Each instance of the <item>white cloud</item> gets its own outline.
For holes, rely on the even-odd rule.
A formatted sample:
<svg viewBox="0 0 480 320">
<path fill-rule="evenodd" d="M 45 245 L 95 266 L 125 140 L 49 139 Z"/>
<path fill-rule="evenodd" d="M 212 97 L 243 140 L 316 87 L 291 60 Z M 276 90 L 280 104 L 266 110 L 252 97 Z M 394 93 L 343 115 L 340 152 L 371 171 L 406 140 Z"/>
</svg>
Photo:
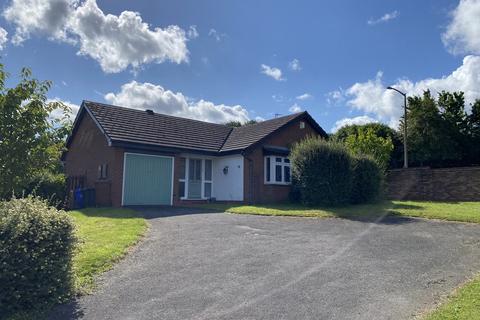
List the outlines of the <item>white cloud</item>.
<svg viewBox="0 0 480 320">
<path fill-rule="evenodd" d="M 66 40 L 67 36 L 66 26 L 70 17 L 74 11 L 74 0 L 12 0 L 9 6 L 4 10 L 3 17 L 8 21 L 14 24 L 16 29 L 12 41 L 16 45 L 20 44 L 31 36 L 32 33 L 38 33 L 47 36 L 52 39 L 62 40 Z"/>
<path fill-rule="evenodd" d="M 296 103 L 289 108 L 289 112 L 293 113 L 297 113 L 302 111 L 303 110 L 301 106 Z"/>
<path fill-rule="evenodd" d="M 269 65 L 262 64 L 261 67 L 261 73 L 262 73 L 278 81 L 284 81 L 287 79 L 283 78 L 282 77 L 282 71 L 278 68 L 267 66 Z"/>
<path fill-rule="evenodd" d="M 331 130 L 333 133 L 337 131 L 341 128 L 348 125 L 363 125 L 369 123 L 375 123 L 379 121 L 375 119 L 365 115 L 361 116 L 359 116 L 352 118 L 346 118 L 336 121 L 334 126 Z"/>
<path fill-rule="evenodd" d="M 399 13 L 396 9 L 395 11 L 388 13 L 385 14 L 379 18 L 375 19 L 369 19 L 367 22 L 368 25 L 375 25 L 380 23 L 384 23 L 394 19 L 398 17 Z"/>
<path fill-rule="evenodd" d="M 443 90 L 448 91 L 464 91 L 467 105 L 474 102 L 475 99 L 480 98 L 480 56 L 466 56 L 463 60 L 462 65 L 450 74 L 440 78 L 429 78 L 415 82 L 405 79 L 400 79 L 391 85 L 409 95 L 421 95 L 424 91 L 428 89 L 434 94 Z M 383 73 L 378 71 L 376 78 L 362 83 L 356 83 L 346 90 L 347 104 L 355 109 L 363 111 L 376 116 L 378 120 L 388 122 L 390 126 L 395 127 L 398 125 L 398 121 L 403 112 L 403 97 L 396 93 L 386 89 L 387 84 L 383 83 L 382 79 Z"/>
<path fill-rule="evenodd" d="M 272 95 L 272 99 L 277 102 L 283 102 L 284 100 L 284 99 L 283 95 L 274 95 L 276 94 Z"/>
<path fill-rule="evenodd" d="M 7 44 L 8 38 L 8 32 L 4 29 L 1 26 L 0 28 L 0 50 L 3 50 L 5 47 L 6 42 Z"/>
<path fill-rule="evenodd" d="M 452 19 L 445 32 L 442 36 L 442 40 L 449 51 L 455 54 L 460 54 L 464 53 L 469 54 L 480 54 L 480 0 L 461 0 L 459 4 L 453 12 L 451 13 Z"/>
<path fill-rule="evenodd" d="M 344 91 L 341 87 L 340 89 L 329 92 L 326 95 L 327 99 L 326 99 L 328 104 L 337 104 L 344 101 L 345 100 Z"/>
<path fill-rule="evenodd" d="M 297 96 L 296 99 L 301 100 L 305 100 L 312 99 L 313 97 L 312 95 L 308 93 L 304 93 L 304 94 Z"/>
<path fill-rule="evenodd" d="M 196 28 L 196 25 L 191 25 L 193 26 L 190 26 L 187 32 L 187 35 L 188 39 L 194 39 L 199 37 L 199 34 Z"/>
<path fill-rule="evenodd" d="M 163 29 L 158 27 L 153 29 L 143 21 L 139 13 L 130 11 L 124 11 L 118 16 L 104 13 L 98 6 L 95 0 L 88 0 L 81 2 L 74 0 L 13 0 L 3 13 L 4 18 L 15 25 L 15 34 L 12 40 L 14 44 L 19 45 L 33 34 L 46 35 L 49 39 L 66 42 L 79 47 L 78 54 L 89 56 L 98 62 L 104 72 L 113 73 L 123 71 L 130 66 L 137 68 L 144 64 L 151 63 L 161 63 L 167 60 L 177 63 L 188 62 L 188 50 L 186 44 L 187 40 L 185 31 L 177 26 L 169 26 Z"/>
<path fill-rule="evenodd" d="M 300 61 L 299 60 L 295 58 L 294 60 L 293 58 L 293 60 L 289 62 L 289 68 L 293 71 L 300 71 L 302 68 L 300 64 Z"/>
<path fill-rule="evenodd" d="M 122 85 L 120 92 L 114 93 L 107 93 L 104 98 L 110 103 L 117 105 L 140 109 L 140 110 L 151 109 L 157 112 L 171 115 L 218 123 L 224 123 L 230 121 L 237 121 L 244 122 L 249 120 L 249 115 L 247 109 L 240 105 L 230 106 L 222 104 L 218 105 L 208 101 L 203 100 L 195 101 L 185 96 L 179 92 L 176 93 L 165 89 L 161 86 L 150 83 L 141 83 L 134 81 Z"/>
<path fill-rule="evenodd" d="M 222 39 L 226 37 L 226 34 L 218 32 L 216 29 L 212 28 L 209 31 L 208 36 L 212 37 L 213 38 L 218 42 L 220 42 Z"/>
</svg>

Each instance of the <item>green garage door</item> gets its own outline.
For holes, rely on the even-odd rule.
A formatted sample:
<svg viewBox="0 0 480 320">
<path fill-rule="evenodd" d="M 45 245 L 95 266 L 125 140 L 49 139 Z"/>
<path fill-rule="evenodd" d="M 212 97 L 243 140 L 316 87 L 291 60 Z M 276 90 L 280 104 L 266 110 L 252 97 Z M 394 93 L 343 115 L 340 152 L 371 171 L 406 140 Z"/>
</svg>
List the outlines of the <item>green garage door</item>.
<svg viewBox="0 0 480 320">
<path fill-rule="evenodd" d="M 123 205 L 171 205 L 172 195 L 172 178 L 173 158 L 129 153 L 125 153 L 124 172 L 123 201 Z"/>
</svg>

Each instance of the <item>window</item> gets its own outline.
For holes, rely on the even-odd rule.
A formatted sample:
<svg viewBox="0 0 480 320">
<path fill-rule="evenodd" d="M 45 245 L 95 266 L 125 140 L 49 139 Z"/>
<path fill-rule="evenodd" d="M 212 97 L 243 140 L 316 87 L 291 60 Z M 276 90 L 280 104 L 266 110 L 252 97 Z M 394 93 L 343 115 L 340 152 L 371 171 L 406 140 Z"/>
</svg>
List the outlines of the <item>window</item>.
<svg viewBox="0 0 480 320">
<path fill-rule="evenodd" d="M 180 198 L 184 198 L 186 195 L 185 185 L 186 173 L 187 169 L 186 168 L 186 158 L 180 158 L 179 173 L 179 196 Z"/>
<path fill-rule="evenodd" d="M 300 126 L 300 129 L 304 129 L 305 127 L 305 122 L 301 121 L 300 124 L 299 128 Z"/>
<path fill-rule="evenodd" d="M 270 179 L 271 174 L 271 170 L 270 157 L 266 157 L 266 178 L 265 180 L 269 182 L 271 178 Z"/>
<path fill-rule="evenodd" d="M 206 159 L 204 161 L 204 188 L 204 198 L 211 198 L 212 194 L 212 160 Z"/>
<path fill-rule="evenodd" d="M 290 161 L 287 157 L 276 156 L 265 156 L 265 184 L 291 184 Z M 273 176 L 271 175 L 273 171 Z"/>
<path fill-rule="evenodd" d="M 108 166 L 105 162 L 104 164 L 99 165 L 98 170 L 98 179 L 100 180 L 104 180 L 108 178 Z"/>
<path fill-rule="evenodd" d="M 200 159 L 189 159 L 189 180 L 192 181 L 200 181 L 202 180 L 201 176 L 202 160 Z"/>
</svg>

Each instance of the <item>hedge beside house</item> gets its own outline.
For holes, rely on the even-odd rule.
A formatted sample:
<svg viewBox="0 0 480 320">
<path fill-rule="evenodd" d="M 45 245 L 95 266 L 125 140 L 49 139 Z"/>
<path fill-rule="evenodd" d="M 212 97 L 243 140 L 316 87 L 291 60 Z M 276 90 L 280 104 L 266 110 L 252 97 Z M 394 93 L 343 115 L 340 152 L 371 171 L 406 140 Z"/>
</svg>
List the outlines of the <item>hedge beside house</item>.
<svg viewBox="0 0 480 320">
<path fill-rule="evenodd" d="M 336 205 L 345 204 L 350 201 L 350 192 L 352 188 L 352 158 L 348 151 L 342 144 L 321 139 L 320 138 L 310 137 L 296 144 L 291 153 L 292 174 L 295 185 L 294 189 L 298 190 L 302 203 L 309 205 Z"/>
<path fill-rule="evenodd" d="M 350 203 L 365 203 L 376 199 L 380 192 L 383 174 L 378 164 L 372 159 L 364 155 L 355 156 L 350 153 L 342 143 L 329 141 L 316 137 L 310 137 L 294 145 L 290 155 L 292 170 L 292 199 L 299 199 L 304 205 L 318 205 L 329 206 L 342 205 Z"/>
<path fill-rule="evenodd" d="M 72 267 L 72 260 L 76 243 L 75 228 L 72 219 L 64 212 L 48 206 L 47 202 L 33 197 L 21 198 L 0 203 L 0 318 L 10 313 L 28 310 L 35 306 L 46 305 L 63 301 L 72 293 L 74 282 Z"/>
</svg>

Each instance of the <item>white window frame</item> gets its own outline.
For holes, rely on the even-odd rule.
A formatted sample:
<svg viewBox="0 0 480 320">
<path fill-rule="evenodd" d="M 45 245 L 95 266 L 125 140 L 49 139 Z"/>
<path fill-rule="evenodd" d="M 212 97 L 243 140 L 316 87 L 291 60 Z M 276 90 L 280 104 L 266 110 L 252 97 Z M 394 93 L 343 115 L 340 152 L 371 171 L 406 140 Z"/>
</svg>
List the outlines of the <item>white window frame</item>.
<svg viewBox="0 0 480 320">
<path fill-rule="evenodd" d="M 214 183 L 213 178 L 214 162 L 213 158 L 203 158 L 193 155 L 180 155 L 180 158 L 185 158 L 186 163 L 185 166 L 185 177 L 179 178 L 179 182 L 185 182 L 185 196 L 180 198 L 180 200 L 207 200 L 213 197 L 214 191 Z M 201 198 L 192 199 L 188 197 L 189 171 L 189 165 L 190 159 L 194 159 L 201 160 Z M 211 173 L 211 179 L 206 181 L 205 176 L 205 160 L 212 160 Z M 205 197 L 205 183 L 211 183 L 211 195 L 209 198 Z"/>
<path fill-rule="evenodd" d="M 271 185 L 291 185 L 291 166 L 290 162 L 286 163 L 285 159 L 289 160 L 289 158 L 285 156 L 268 155 L 264 157 L 264 184 Z M 281 166 L 281 174 L 282 178 L 280 182 L 276 181 L 275 176 L 276 178 L 276 168 L 277 164 Z M 288 182 L 285 181 L 285 178 L 284 169 L 286 167 L 290 168 L 290 181 Z M 270 159 L 270 181 L 267 180 L 267 159 Z M 276 162 L 276 158 L 282 158 L 281 163 Z"/>
</svg>

